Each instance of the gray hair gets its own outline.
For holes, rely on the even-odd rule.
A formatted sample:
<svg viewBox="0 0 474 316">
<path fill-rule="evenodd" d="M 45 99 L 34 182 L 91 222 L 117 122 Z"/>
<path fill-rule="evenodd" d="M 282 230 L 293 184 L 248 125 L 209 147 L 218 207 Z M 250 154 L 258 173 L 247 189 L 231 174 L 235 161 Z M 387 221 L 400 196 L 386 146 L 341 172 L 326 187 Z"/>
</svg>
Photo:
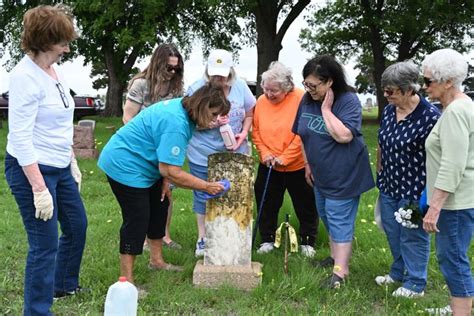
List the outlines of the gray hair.
<svg viewBox="0 0 474 316">
<path fill-rule="evenodd" d="M 268 70 L 262 73 L 261 77 L 262 79 L 261 84 L 263 85 L 265 81 L 272 81 L 278 83 L 281 89 L 286 92 L 289 92 L 293 90 L 295 85 L 294 84 L 292 76 L 292 70 L 279 61 L 273 61 L 269 66 Z"/>
<path fill-rule="evenodd" d="M 412 60 L 405 60 L 407 61 L 399 62 L 393 64 L 386 68 L 382 75 L 381 83 L 383 87 L 392 86 L 398 87 L 403 93 L 405 93 L 411 90 L 414 94 L 419 91 L 420 87 L 419 80 L 419 70 Z"/>
<path fill-rule="evenodd" d="M 225 83 L 229 86 L 233 86 L 232 85 L 235 81 L 237 78 L 237 74 L 234 68 L 235 67 L 230 67 L 229 75 L 228 75 L 227 79 L 227 83 Z M 210 77 L 208 73 L 208 65 L 206 64 L 205 69 L 204 76 L 203 76 L 205 81 L 207 82 L 210 81 Z"/>
<path fill-rule="evenodd" d="M 456 88 L 461 89 L 461 85 L 463 81 L 467 76 L 468 70 L 468 64 L 466 59 L 458 52 L 449 48 L 437 50 L 426 56 L 422 63 L 423 73 L 427 70 L 431 72 L 432 79 L 439 82 L 444 82 L 451 80 Z"/>
</svg>

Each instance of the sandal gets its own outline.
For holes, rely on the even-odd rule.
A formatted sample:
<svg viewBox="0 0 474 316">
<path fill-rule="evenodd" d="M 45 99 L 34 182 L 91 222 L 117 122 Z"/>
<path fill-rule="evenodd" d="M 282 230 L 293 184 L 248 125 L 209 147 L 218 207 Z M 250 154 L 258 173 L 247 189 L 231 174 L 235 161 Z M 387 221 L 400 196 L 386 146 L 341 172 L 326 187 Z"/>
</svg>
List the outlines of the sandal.
<svg viewBox="0 0 474 316">
<path fill-rule="evenodd" d="M 150 264 L 148 266 L 149 269 L 155 271 L 173 271 L 180 272 L 184 270 L 185 269 L 181 266 L 174 265 L 166 263 L 165 265 L 161 266 Z"/>
<path fill-rule="evenodd" d="M 179 250 L 182 249 L 182 246 L 178 243 L 172 240 L 168 243 L 164 241 L 163 242 L 163 246 L 168 248 L 171 249 Z"/>
</svg>

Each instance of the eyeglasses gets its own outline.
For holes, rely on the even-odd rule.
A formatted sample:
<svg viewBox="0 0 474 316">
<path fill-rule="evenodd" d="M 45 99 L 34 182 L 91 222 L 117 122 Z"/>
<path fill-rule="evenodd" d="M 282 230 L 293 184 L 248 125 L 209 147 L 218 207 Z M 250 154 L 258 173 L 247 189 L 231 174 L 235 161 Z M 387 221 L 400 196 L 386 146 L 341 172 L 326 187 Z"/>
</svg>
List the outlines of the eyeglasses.
<svg viewBox="0 0 474 316">
<path fill-rule="evenodd" d="M 435 80 L 431 78 L 425 77 L 423 77 L 424 85 L 425 83 L 426 87 L 429 87 Z"/>
<path fill-rule="evenodd" d="M 63 104 L 66 109 L 69 108 L 69 101 L 65 93 L 63 86 L 59 82 L 55 84 L 60 94 Z"/>
<path fill-rule="evenodd" d="M 384 94 L 385 94 L 389 96 L 391 96 L 399 89 L 385 89 L 383 90 Z"/>
<path fill-rule="evenodd" d="M 181 69 L 182 68 L 178 65 L 173 65 L 167 64 L 166 68 L 167 72 L 176 71 L 174 72 L 179 72 Z"/>
<path fill-rule="evenodd" d="M 302 81 L 302 84 L 306 90 L 312 91 L 317 89 L 317 87 L 325 83 L 326 82 L 321 81 L 320 83 L 314 84 L 308 82 Z"/>
<path fill-rule="evenodd" d="M 277 95 L 283 91 L 281 90 L 271 89 L 267 89 L 262 85 L 261 84 L 262 91 L 265 93 L 270 94 L 275 96 L 276 95 Z"/>
</svg>

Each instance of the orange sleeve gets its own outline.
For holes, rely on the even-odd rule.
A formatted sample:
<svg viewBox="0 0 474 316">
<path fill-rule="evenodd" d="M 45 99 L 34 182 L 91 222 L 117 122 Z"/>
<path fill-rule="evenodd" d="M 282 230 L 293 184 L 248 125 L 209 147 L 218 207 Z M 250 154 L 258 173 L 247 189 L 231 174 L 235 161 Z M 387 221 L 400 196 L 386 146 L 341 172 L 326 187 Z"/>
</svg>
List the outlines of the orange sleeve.
<svg viewBox="0 0 474 316">
<path fill-rule="evenodd" d="M 285 166 L 293 163 L 296 163 L 302 159 L 301 140 L 299 136 L 297 135 L 293 135 L 295 136 L 293 140 L 287 148 L 279 157 Z M 303 167 L 304 165 L 304 159 L 303 161 Z"/>
<path fill-rule="evenodd" d="M 264 143 L 262 139 L 262 136 L 260 132 L 259 124 L 260 116 L 261 118 L 260 112 L 262 112 L 262 108 L 265 107 L 264 94 L 258 98 L 255 108 L 252 126 L 252 141 L 256 147 L 260 162 L 262 162 L 264 157 L 272 154 L 270 150 Z"/>
</svg>

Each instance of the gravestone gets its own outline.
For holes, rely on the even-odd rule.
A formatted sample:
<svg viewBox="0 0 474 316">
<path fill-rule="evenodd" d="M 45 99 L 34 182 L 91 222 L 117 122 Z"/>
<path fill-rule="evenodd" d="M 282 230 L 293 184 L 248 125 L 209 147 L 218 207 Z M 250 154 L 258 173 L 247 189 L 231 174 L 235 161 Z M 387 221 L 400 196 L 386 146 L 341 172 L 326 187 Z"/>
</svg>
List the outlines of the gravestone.
<svg viewBox="0 0 474 316">
<path fill-rule="evenodd" d="M 79 157 L 85 159 L 96 159 L 98 156 L 98 152 L 95 145 L 94 129 L 95 125 L 90 123 L 91 120 L 87 120 L 85 124 L 74 126 L 73 149 L 76 157 Z"/>
<path fill-rule="evenodd" d="M 216 181 L 226 178 L 231 182 L 231 189 L 221 197 L 207 200 L 205 221 L 206 231 L 206 245 L 204 260 L 199 260 L 194 270 L 193 277 L 193 284 L 200 287 L 216 288 L 223 284 L 227 284 L 241 289 L 250 290 L 261 284 L 261 263 L 251 261 L 252 226 L 253 216 L 253 194 L 254 162 L 252 157 L 236 153 L 218 153 L 208 156 L 208 175 L 209 181 Z"/>
</svg>

